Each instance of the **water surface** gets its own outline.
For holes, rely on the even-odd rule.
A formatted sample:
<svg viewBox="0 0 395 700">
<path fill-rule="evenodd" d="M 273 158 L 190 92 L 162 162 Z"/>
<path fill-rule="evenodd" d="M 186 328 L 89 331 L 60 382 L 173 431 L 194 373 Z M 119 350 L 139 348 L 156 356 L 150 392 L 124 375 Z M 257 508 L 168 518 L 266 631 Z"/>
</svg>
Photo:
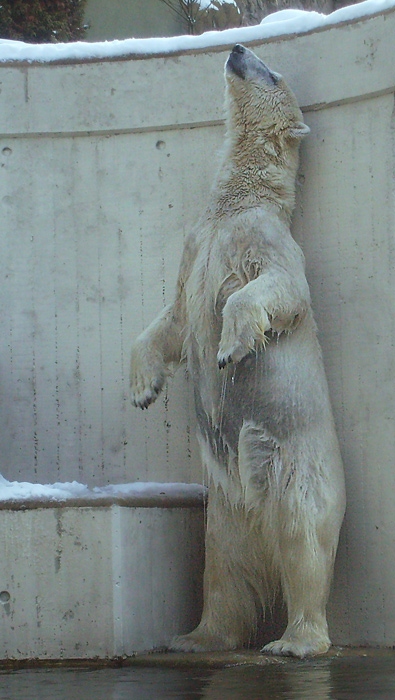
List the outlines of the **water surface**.
<svg viewBox="0 0 395 700">
<path fill-rule="evenodd" d="M 302 661 L 292 660 L 279 661 L 262 666 L 240 666 L 218 669 L 198 668 L 143 668 L 131 666 L 117 669 L 49 669 L 9 671 L 0 671 L 0 700 L 196 700 L 200 699 L 211 700 L 395 700 L 395 654 L 383 657 L 329 658 Z"/>
</svg>

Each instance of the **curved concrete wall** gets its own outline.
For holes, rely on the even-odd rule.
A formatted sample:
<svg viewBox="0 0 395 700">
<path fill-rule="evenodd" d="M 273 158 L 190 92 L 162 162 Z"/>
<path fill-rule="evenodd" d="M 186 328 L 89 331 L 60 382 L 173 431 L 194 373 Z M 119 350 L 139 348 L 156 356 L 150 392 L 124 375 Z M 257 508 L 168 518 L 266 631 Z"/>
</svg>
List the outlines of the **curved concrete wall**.
<svg viewBox="0 0 395 700">
<path fill-rule="evenodd" d="M 211 51 L 87 63 L 1 65 L 1 207 L 3 215 L 0 355 L 1 365 L 1 472 L 9 479 L 48 482 L 78 480 L 91 485 L 127 481 L 200 481 L 202 477 L 194 435 L 193 401 L 187 377 L 182 369 L 170 383 L 168 394 L 145 414 L 130 408 L 127 397 L 128 356 L 131 340 L 172 296 L 184 234 L 198 215 L 212 179 L 223 133 L 223 66 L 229 47 L 217 47 Z M 394 56 L 395 11 L 310 33 L 252 45 L 271 67 L 283 73 L 297 94 L 312 132 L 303 144 L 293 231 L 304 252 L 347 475 L 349 506 L 340 549 L 331 613 L 333 636 L 337 642 L 395 644 L 394 562 L 394 383 L 393 363 L 394 322 Z"/>
</svg>

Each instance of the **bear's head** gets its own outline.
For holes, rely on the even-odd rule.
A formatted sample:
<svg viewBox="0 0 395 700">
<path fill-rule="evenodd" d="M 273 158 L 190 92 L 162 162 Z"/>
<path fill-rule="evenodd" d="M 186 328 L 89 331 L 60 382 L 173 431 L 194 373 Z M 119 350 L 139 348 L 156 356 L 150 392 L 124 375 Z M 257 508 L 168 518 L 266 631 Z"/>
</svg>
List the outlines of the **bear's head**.
<svg viewBox="0 0 395 700">
<path fill-rule="evenodd" d="M 273 135 L 280 134 L 284 137 L 298 141 L 309 132 L 309 128 L 303 121 L 303 116 L 293 93 L 287 85 L 281 75 L 272 71 L 250 50 L 237 43 L 230 54 L 226 63 L 225 70 L 227 86 L 227 110 L 232 122 L 233 129 L 242 128 L 248 136 L 248 130 L 258 131 L 262 134 Z"/>
</svg>

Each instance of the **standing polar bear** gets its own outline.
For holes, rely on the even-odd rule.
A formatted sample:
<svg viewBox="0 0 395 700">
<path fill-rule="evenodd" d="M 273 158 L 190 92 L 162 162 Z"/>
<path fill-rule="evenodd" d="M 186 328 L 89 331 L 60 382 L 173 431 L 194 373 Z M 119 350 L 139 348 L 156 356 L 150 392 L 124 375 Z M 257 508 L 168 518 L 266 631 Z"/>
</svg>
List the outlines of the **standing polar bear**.
<svg viewBox="0 0 395 700">
<path fill-rule="evenodd" d="M 131 363 L 131 393 L 133 404 L 145 409 L 159 395 L 170 369 L 186 359 L 194 387 L 201 450 L 209 481 L 204 586 L 204 607 L 201 622 L 195 630 L 172 641 L 171 649 L 189 651 L 231 650 L 251 643 L 264 610 L 271 607 L 279 591 L 287 607 L 288 624 L 282 637 L 264 646 L 266 652 L 302 657 L 325 652 L 330 645 L 326 619 L 326 606 L 345 503 L 344 476 L 305 273 L 303 255 L 290 233 L 300 141 L 308 131 L 294 96 L 280 75 L 269 70 L 255 54 L 241 45 L 234 46 L 225 66 L 227 131 L 224 158 L 202 217 L 187 239 L 180 267 L 175 299 L 134 342 Z"/>
</svg>

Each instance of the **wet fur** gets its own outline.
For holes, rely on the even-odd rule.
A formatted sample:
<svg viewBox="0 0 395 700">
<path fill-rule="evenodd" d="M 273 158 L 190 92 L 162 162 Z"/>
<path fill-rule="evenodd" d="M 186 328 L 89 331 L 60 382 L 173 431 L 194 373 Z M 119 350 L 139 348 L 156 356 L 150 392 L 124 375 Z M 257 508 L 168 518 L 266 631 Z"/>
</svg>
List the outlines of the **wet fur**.
<svg viewBox="0 0 395 700">
<path fill-rule="evenodd" d="M 305 274 L 303 254 L 289 232 L 300 139 L 308 132 L 294 96 L 279 75 L 270 72 L 251 51 L 237 46 L 231 53 L 226 70 L 227 131 L 224 158 L 205 210 L 185 245 L 174 300 L 134 343 L 131 362 L 131 388 L 133 404 L 145 409 L 158 395 L 171 368 L 186 358 L 194 386 L 202 457 L 208 473 L 209 489 L 204 587 L 204 608 L 201 622 L 195 631 L 172 641 L 172 649 L 188 651 L 227 650 L 247 645 L 253 640 L 262 615 L 281 590 L 288 612 L 288 625 L 282 637 L 264 647 L 265 652 L 303 656 L 326 652 L 329 644 L 325 610 L 344 507 L 344 477 Z"/>
</svg>

